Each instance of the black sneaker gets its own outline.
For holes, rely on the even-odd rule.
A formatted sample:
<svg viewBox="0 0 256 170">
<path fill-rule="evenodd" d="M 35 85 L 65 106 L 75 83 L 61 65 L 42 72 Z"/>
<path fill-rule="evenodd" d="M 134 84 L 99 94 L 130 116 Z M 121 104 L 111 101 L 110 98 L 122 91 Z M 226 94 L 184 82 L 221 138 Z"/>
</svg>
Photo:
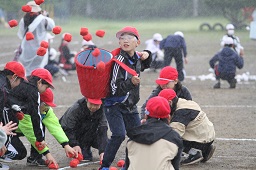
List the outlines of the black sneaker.
<svg viewBox="0 0 256 170">
<path fill-rule="evenodd" d="M 85 162 L 92 161 L 92 155 L 91 148 L 90 147 L 86 147 L 82 149 L 83 159 L 82 161 Z"/>
<path fill-rule="evenodd" d="M 236 83 L 237 83 L 236 79 L 233 79 L 229 81 L 230 87 L 231 88 L 236 88 Z"/>
<path fill-rule="evenodd" d="M 47 166 L 44 159 L 40 158 L 36 159 L 30 156 L 30 157 L 27 158 L 27 165 L 30 166 L 37 166 L 42 167 Z"/>
<path fill-rule="evenodd" d="M 203 162 L 203 163 L 208 161 L 212 156 L 216 148 L 216 145 L 215 147 L 212 143 L 212 146 L 211 144 L 208 150 L 208 152 L 204 158 L 201 162 Z"/>
<path fill-rule="evenodd" d="M 216 83 L 213 87 L 215 89 L 219 89 L 220 87 L 220 82 Z"/>
<path fill-rule="evenodd" d="M 201 161 L 203 158 L 201 150 L 196 149 L 192 148 L 193 149 L 190 149 L 188 157 L 186 159 L 182 160 L 180 164 L 183 165 L 189 165 L 194 164 Z"/>
</svg>

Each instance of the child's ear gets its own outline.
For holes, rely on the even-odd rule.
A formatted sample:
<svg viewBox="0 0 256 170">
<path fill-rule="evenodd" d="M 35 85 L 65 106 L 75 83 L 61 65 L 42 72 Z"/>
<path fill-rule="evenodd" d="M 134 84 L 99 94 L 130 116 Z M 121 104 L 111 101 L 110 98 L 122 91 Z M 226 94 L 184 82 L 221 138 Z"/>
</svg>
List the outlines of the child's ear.
<svg viewBox="0 0 256 170">
<path fill-rule="evenodd" d="M 37 85 L 40 85 L 38 84 L 42 83 L 42 79 L 41 79 L 37 81 Z"/>
<path fill-rule="evenodd" d="M 140 45 L 140 40 L 137 40 L 137 46 Z"/>
</svg>

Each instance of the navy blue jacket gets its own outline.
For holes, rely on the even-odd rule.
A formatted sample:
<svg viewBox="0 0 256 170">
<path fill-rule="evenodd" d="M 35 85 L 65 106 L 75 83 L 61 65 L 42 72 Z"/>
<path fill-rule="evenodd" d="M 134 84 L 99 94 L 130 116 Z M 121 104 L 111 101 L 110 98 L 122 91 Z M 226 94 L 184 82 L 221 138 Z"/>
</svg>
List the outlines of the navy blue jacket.
<svg viewBox="0 0 256 170">
<path fill-rule="evenodd" d="M 187 54 L 187 50 L 185 41 L 183 37 L 179 35 L 170 35 L 168 36 L 160 42 L 160 49 L 169 48 L 167 47 L 172 48 L 178 48 L 183 50 L 183 53 L 186 58 Z"/>
<path fill-rule="evenodd" d="M 243 67 L 244 63 L 244 62 L 243 58 L 238 55 L 231 47 L 224 47 L 221 51 L 214 55 L 210 61 L 209 62 L 211 68 L 215 68 L 214 67 L 217 62 L 219 62 L 218 67 L 218 72 L 221 74 L 229 75 L 231 74 L 235 74 L 236 72 L 236 68 L 237 66 L 240 70 Z"/>
</svg>

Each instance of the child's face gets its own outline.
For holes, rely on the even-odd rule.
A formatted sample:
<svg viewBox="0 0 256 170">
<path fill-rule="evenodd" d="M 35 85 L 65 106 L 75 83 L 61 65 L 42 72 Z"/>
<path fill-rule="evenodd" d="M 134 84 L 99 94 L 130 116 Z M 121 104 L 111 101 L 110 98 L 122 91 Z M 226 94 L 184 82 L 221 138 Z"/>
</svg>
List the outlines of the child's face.
<svg viewBox="0 0 256 170">
<path fill-rule="evenodd" d="M 41 93 L 45 92 L 47 88 L 51 87 L 50 86 L 49 84 L 44 84 L 42 83 L 42 79 L 40 79 L 37 83 L 37 85 L 39 93 Z"/>
<path fill-rule="evenodd" d="M 93 113 L 100 109 L 101 105 L 102 104 L 96 104 L 90 103 L 88 100 L 87 102 L 87 106 L 91 113 L 92 112 Z"/>
<path fill-rule="evenodd" d="M 174 89 L 175 85 L 177 84 L 177 80 L 173 81 L 169 81 L 167 84 L 161 85 L 159 86 L 163 89 Z"/>
<path fill-rule="evenodd" d="M 50 106 L 49 107 L 46 103 L 42 102 L 40 104 L 40 113 L 41 113 L 45 112 L 49 110 Z"/>
<path fill-rule="evenodd" d="M 123 50 L 129 54 L 131 56 L 133 56 L 136 48 L 140 43 L 139 39 L 138 41 L 137 39 L 134 35 L 127 33 L 125 33 L 121 35 L 119 39 L 119 44 L 122 50 Z"/>
<path fill-rule="evenodd" d="M 11 88 L 13 88 L 19 85 L 21 81 L 21 78 L 20 78 L 16 75 L 15 74 L 9 78 L 11 84 Z"/>
</svg>

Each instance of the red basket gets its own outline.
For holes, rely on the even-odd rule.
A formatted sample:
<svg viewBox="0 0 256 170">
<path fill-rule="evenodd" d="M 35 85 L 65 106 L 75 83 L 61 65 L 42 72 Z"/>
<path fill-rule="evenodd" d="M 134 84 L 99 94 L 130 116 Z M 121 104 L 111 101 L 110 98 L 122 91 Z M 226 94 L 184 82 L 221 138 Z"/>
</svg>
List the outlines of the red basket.
<svg viewBox="0 0 256 170">
<path fill-rule="evenodd" d="M 88 50 L 82 51 L 75 56 L 75 59 L 77 74 L 82 95 L 86 97 L 87 98 L 98 99 L 105 98 L 107 95 L 109 91 L 109 84 L 112 66 L 113 61 L 112 58 L 112 54 L 109 52 L 103 49 L 99 49 L 100 51 L 100 55 L 96 57 L 92 55 L 93 50 Z M 99 65 L 104 66 L 106 67 L 98 67 Z"/>
</svg>

